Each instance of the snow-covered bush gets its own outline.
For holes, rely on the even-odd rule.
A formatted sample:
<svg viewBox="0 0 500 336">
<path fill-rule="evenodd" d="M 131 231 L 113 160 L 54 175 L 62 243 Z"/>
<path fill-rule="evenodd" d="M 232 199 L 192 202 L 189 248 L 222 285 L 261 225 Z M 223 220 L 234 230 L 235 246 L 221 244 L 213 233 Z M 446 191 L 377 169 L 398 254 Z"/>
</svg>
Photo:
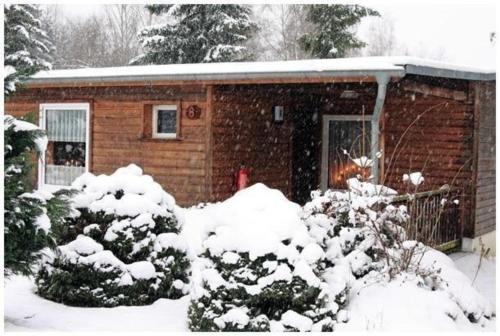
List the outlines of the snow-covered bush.
<svg viewBox="0 0 500 336">
<path fill-rule="evenodd" d="M 207 224 L 207 236 L 203 243 L 201 256 L 193 267 L 193 285 L 192 300 L 188 314 L 190 330 L 195 331 L 322 331 L 333 330 L 333 324 L 344 301 L 346 293 L 341 287 L 334 294 L 325 282 L 319 277 L 318 264 L 323 262 L 325 256 L 323 250 L 309 235 L 306 227 L 300 217 L 301 207 L 287 200 L 281 192 L 270 189 L 261 184 L 257 184 L 238 193 L 223 203 L 208 206 L 201 210 L 214 221 Z"/>
<path fill-rule="evenodd" d="M 360 182 L 356 178 L 348 179 L 349 191 L 336 191 L 328 190 L 323 194 L 317 191 L 312 193 L 312 200 L 304 206 L 303 217 L 310 233 L 325 251 L 327 257 L 325 267 L 334 266 L 333 270 L 347 267 L 351 272 L 340 272 L 359 278 L 373 270 L 380 270 L 388 267 L 388 275 L 392 277 L 395 256 L 405 238 L 405 233 L 402 226 L 408 217 L 406 206 L 394 206 L 390 204 L 390 198 L 397 193 L 390 188 L 365 182 Z"/>
<path fill-rule="evenodd" d="M 182 238 L 178 235 L 180 227 L 176 214 L 175 200 L 137 166 L 131 165 L 118 170 L 110 176 L 104 175 L 95 176 L 89 173 L 83 175 L 73 182 L 73 187 L 80 191 L 73 199 L 73 205 L 77 214 L 68 219 L 69 225 L 55 254 L 44 262 L 38 274 L 37 281 L 38 292 L 43 297 L 70 305 L 85 306 L 97 306 L 138 305 L 149 304 L 160 298 L 177 298 L 186 293 L 188 278 L 189 260 L 186 255 L 187 247 Z"/>
<path fill-rule="evenodd" d="M 368 287 L 390 293 L 394 288 L 405 287 L 401 294 L 408 293 L 407 302 L 414 301 L 411 293 L 420 293 L 419 304 L 437 305 L 436 311 L 453 320 L 467 319 L 472 322 L 478 322 L 493 315 L 493 310 L 486 300 L 471 286 L 467 277 L 457 270 L 450 259 L 441 253 L 419 242 L 407 240 L 405 231 L 402 227 L 409 217 L 405 206 L 395 206 L 391 204 L 391 197 L 397 195 L 395 191 L 383 186 L 352 179 L 348 180 L 349 191 L 336 191 L 328 190 L 324 193 L 313 192 L 311 201 L 304 206 L 303 217 L 310 234 L 323 249 L 325 254 L 325 263 L 321 264 L 323 271 L 323 278 L 333 290 L 337 285 L 348 290 L 347 301 L 355 301 L 354 305 L 348 302 L 350 314 L 359 324 L 360 317 L 355 314 L 366 314 L 366 309 L 359 308 L 369 299 L 360 297 L 361 293 L 383 299 L 384 295 L 375 295 L 374 290 L 366 289 Z"/>
</svg>

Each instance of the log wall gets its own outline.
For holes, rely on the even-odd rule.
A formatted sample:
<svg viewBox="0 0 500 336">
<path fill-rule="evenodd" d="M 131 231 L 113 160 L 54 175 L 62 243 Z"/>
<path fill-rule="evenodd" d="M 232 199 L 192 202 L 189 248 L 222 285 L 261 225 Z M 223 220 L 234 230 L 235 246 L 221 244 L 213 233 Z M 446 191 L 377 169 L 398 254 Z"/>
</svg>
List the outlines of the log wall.
<svg viewBox="0 0 500 336">
<path fill-rule="evenodd" d="M 213 151 L 212 200 L 223 200 L 231 196 L 234 192 L 233 184 L 235 171 L 239 168 L 240 163 L 244 163 L 249 171 L 249 179 L 251 184 L 261 182 L 272 188 L 280 189 L 287 197 L 291 194 L 291 119 L 290 107 L 291 91 L 287 86 L 267 85 L 227 85 L 214 87 L 212 124 L 213 134 Z M 273 122 L 272 111 L 274 105 L 285 105 L 285 119 L 283 123 L 277 124 Z"/>
<path fill-rule="evenodd" d="M 476 158 L 475 166 L 477 171 L 476 184 L 475 211 L 474 215 L 475 221 L 474 236 L 479 236 L 495 230 L 496 216 L 496 168 L 495 163 L 496 153 L 495 114 L 496 92 L 495 82 L 480 82 L 474 84 L 475 92 L 475 105 L 476 121 L 475 130 L 476 134 L 475 138 Z"/>
<path fill-rule="evenodd" d="M 418 171 L 423 173 L 425 180 L 423 184 L 418 187 L 418 191 L 437 189 L 446 184 L 460 189 L 462 193 L 460 201 L 462 207 L 461 220 L 465 235 L 473 234 L 472 202 L 473 187 L 474 95 L 466 81 L 425 78 L 414 76 L 409 76 L 397 83 L 390 83 L 383 110 L 384 158 L 384 174 L 382 182 L 402 193 L 415 191 L 414 187 L 403 181 L 403 174 Z"/>
<path fill-rule="evenodd" d="M 19 117 L 33 111 L 38 116 L 39 104 L 63 102 L 90 102 L 91 128 L 90 171 L 95 174 L 110 174 L 119 167 L 133 163 L 138 164 L 170 193 L 174 196 L 179 204 L 190 205 L 206 200 L 207 184 L 206 185 L 207 132 L 206 124 L 207 112 L 206 105 L 207 91 L 205 86 L 146 86 L 142 87 L 114 87 L 66 88 L 62 89 L 52 88 L 22 90 L 5 102 L 5 113 Z M 152 139 L 148 132 L 149 119 L 145 115 L 152 104 L 181 103 L 180 138 L 174 140 Z M 186 117 L 186 109 L 191 103 L 201 107 L 201 118 L 192 121 Z"/>
</svg>

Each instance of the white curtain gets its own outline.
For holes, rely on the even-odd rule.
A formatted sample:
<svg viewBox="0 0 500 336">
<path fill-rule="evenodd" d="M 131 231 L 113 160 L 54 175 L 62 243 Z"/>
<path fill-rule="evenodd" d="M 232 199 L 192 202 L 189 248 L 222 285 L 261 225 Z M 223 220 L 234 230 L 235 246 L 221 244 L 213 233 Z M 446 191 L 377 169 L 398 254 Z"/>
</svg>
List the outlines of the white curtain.
<svg viewBox="0 0 500 336">
<path fill-rule="evenodd" d="M 86 142 L 86 110 L 46 110 L 46 126 L 48 138 L 49 141 L 76 142 Z"/>
<path fill-rule="evenodd" d="M 71 109 L 65 110 L 45 109 L 46 129 L 49 142 L 63 142 L 86 143 L 86 110 L 73 110 Z M 45 184 L 68 186 L 79 176 L 85 172 L 85 167 L 77 166 L 65 165 L 45 164 Z"/>
</svg>

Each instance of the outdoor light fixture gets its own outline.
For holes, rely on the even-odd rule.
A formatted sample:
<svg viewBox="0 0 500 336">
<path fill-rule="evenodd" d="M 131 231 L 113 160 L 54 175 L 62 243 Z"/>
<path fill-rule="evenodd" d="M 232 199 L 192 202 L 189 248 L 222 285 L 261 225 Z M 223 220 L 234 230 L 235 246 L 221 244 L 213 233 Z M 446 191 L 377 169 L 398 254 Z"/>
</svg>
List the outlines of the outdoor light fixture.
<svg viewBox="0 0 500 336">
<path fill-rule="evenodd" d="M 274 106 L 273 109 L 273 121 L 276 123 L 283 123 L 284 121 L 284 106 Z"/>
<path fill-rule="evenodd" d="M 347 99 L 357 99 L 359 97 L 359 93 L 353 90 L 345 90 L 341 93 L 340 98 Z"/>
</svg>

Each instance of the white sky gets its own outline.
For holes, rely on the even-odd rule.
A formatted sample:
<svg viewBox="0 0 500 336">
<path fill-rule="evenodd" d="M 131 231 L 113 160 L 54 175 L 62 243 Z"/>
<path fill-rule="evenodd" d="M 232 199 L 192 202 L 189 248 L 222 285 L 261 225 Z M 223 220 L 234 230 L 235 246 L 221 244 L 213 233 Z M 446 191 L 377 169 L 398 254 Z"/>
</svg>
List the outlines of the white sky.
<svg viewBox="0 0 500 336">
<path fill-rule="evenodd" d="M 390 17 L 394 22 L 396 38 L 407 46 L 410 51 L 422 56 L 434 57 L 438 54 L 444 61 L 483 68 L 495 68 L 495 60 L 496 56 L 495 47 L 490 42 L 489 37 L 491 32 L 496 31 L 496 7 L 493 3 L 487 4 L 433 4 L 428 2 L 420 4 L 416 3 L 402 5 L 398 3 L 383 3 L 363 4 L 379 11 L 381 15 Z M 79 4 L 75 3 L 68 5 L 60 5 L 64 14 L 71 17 L 84 17 L 102 11 L 102 5 L 94 4 Z M 358 32 L 361 38 L 366 32 L 369 22 L 365 22 L 359 28 Z"/>
</svg>

